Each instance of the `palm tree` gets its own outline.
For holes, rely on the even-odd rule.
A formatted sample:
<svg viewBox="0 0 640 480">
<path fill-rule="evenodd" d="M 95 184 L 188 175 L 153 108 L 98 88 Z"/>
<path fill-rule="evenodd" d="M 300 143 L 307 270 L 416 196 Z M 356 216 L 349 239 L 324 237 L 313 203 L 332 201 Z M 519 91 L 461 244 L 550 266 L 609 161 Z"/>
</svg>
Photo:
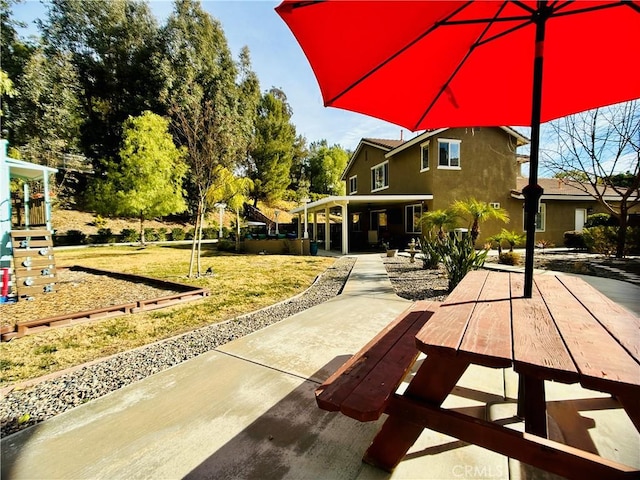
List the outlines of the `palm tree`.
<svg viewBox="0 0 640 480">
<path fill-rule="evenodd" d="M 488 203 L 480 201 L 474 198 L 464 200 L 458 200 L 453 203 L 451 210 L 462 217 L 469 219 L 471 226 L 471 238 L 474 245 L 480 233 L 479 227 L 479 223 L 488 220 L 494 219 L 507 223 L 509 220 L 508 212 L 502 208 L 495 208 Z"/>
<path fill-rule="evenodd" d="M 425 212 L 420 219 L 420 223 L 428 229 L 438 228 L 438 236 L 441 240 L 445 237 L 445 228 L 451 227 L 455 227 L 457 216 L 450 208 L 446 210 L 437 210 Z"/>
</svg>

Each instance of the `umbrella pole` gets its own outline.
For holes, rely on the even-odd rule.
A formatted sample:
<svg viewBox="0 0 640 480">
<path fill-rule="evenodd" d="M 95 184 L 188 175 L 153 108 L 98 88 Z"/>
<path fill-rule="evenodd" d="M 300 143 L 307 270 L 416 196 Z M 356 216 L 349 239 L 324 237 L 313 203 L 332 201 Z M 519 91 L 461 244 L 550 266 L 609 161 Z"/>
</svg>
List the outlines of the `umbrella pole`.
<svg viewBox="0 0 640 480">
<path fill-rule="evenodd" d="M 533 272 L 535 243 L 536 217 L 538 213 L 539 203 L 543 190 L 538 184 L 538 172 L 542 87 L 544 46 L 546 14 L 546 2 L 541 0 L 535 19 L 536 25 L 535 54 L 534 63 L 531 131 L 530 164 L 529 183 L 522 191 L 525 198 L 525 216 L 526 240 L 524 296 L 528 298 L 532 298 L 533 282 Z"/>
</svg>

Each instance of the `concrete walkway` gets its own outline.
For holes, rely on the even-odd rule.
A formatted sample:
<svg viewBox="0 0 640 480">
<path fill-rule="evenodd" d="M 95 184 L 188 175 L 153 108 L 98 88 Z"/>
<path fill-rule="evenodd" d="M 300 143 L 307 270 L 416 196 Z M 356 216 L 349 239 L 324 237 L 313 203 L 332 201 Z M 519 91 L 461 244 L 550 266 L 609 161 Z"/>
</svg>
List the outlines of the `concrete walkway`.
<svg viewBox="0 0 640 480">
<path fill-rule="evenodd" d="M 239 479 L 352 479 L 553 478 L 496 453 L 426 430 L 392 475 L 361 463 L 361 457 L 382 422 L 362 423 L 316 408 L 313 391 L 323 380 L 411 303 L 395 296 L 379 254 L 359 256 L 342 295 L 231 343 L 1 440 L 3 479 L 69 478 L 114 479 L 148 478 L 159 479 L 192 478 Z M 640 437 L 624 413 L 605 395 L 571 386 L 551 384 L 547 385 L 552 438 L 564 439 L 615 460 L 640 468 Z M 509 421 L 514 415 L 517 379 L 511 371 L 475 367 L 468 370 L 443 406 L 464 409 L 492 419 Z"/>
</svg>

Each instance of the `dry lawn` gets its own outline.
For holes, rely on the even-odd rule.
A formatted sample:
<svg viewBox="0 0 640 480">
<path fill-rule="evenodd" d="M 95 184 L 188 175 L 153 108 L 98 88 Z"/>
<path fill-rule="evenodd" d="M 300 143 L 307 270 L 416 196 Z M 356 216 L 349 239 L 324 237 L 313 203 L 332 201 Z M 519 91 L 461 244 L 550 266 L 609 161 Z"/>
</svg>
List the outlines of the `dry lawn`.
<svg viewBox="0 0 640 480">
<path fill-rule="evenodd" d="M 190 254 L 190 247 L 168 246 L 150 246 L 145 248 L 135 247 L 101 247 L 56 251 L 56 264 L 60 266 L 78 265 L 137 274 L 210 288 L 211 297 L 179 306 L 51 330 L 0 344 L 0 386 L 37 377 L 140 346 L 259 309 L 290 297 L 309 287 L 315 278 L 333 263 L 334 259 L 319 257 L 220 254 L 212 249 L 203 251 L 202 272 L 211 267 L 215 275 L 191 279 L 187 278 Z M 37 300 L 30 303 L 37 309 Z"/>
</svg>

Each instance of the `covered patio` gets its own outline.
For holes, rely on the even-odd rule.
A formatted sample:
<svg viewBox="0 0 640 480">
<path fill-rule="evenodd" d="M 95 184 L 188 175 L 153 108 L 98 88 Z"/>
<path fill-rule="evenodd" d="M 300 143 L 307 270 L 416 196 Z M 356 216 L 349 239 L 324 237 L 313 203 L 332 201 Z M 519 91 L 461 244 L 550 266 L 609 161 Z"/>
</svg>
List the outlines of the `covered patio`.
<svg viewBox="0 0 640 480">
<path fill-rule="evenodd" d="M 312 202 L 305 202 L 289 212 L 298 216 L 298 238 L 308 238 L 321 244 L 324 250 L 338 250 L 345 254 L 379 244 L 384 241 L 401 243 L 403 248 L 406 237 L 419 235 L 419 232 L 406 232 L 407 216 L 407 207 L 412 207 L 409 221 L 413 226 L 415 214 L 426 211 L 425 202 L 432 200 L 434 195 L 426 194 L 410 194 L 406 195 L 365 195 L 331 196 Z M 331 235 L 331 225 L 337 225 L 336 218 L 339 222 L 339 235 Z M 323 225 L 323 235 L 320 234 L 319 225 Z M 323 220 L 319 223 L 319 215 Z M 312 214 L 312 221 L 308 220 Z"/>
</svg>

